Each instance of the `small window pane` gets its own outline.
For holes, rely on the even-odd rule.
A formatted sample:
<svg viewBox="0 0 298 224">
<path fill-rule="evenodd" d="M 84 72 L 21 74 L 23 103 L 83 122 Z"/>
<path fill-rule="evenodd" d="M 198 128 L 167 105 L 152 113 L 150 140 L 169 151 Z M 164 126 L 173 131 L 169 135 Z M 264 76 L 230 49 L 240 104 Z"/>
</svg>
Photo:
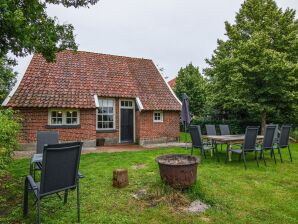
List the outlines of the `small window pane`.
<svg viewBox="0 0 298 224">
<path fill-rule="evenodd" d="M 101 129 L 102 127 L 102 123 L 100 121 L 98 124 L 98 128 Z"/>
<path fill-rule="evenodd" d="M 72 124 L 77 124 L 77 118 L 72 118 Z"/>
<path fill-rule="evenodd" d="M 110 100 L 108 102 L 108 107 L 113 107 L 113 102 L 114 101 Z"/>
<path fill-rule="evenodd" d="M 71 123 L 71 118 L 67 118 L 66 121 L 67 124 L 71 124 L 72 122 Z"/>
<path fill-rule="evenodd" d="M 113 122 L 109 122 L 109 128 L 113 128 Z"/>
<path fill-rule="evenodd" d="M 103 107 L 102 109 L 102 113 L 108 113 L 108 108 L 107 107 Z"/>
<path fill-rule="evenodd" d="M 107 115 L 103 115 L 103 121 L 108 121 L 108 116 Z"/>
</svg>

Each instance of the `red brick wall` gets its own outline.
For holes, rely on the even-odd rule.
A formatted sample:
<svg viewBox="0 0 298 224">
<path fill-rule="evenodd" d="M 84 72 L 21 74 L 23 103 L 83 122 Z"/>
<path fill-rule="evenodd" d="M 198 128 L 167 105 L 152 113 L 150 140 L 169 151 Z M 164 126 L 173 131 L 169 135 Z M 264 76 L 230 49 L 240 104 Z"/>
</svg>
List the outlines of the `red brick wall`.
<svg viewBox="0 0 298 224">
<path fill-rule="evenodd" d="M 153 111 L 143 111 L 137 113 L 137 133 L 136 133 L 138 141 L 141 144 L 153 142 L 164 142 L 169 141 L 178 140 L 180 134 L 179 125 L 180 113 L 177 111 L 163 111 L 163 122 L 153 122 Z"/>
<path fill-rule="evenodd" d="M 95 109 L 80 109 L 80 128 L 57 128 L 53 129 L 51 128 L 47 128 L 48 120 L 48 108 L 19 108 L 19 113 L 23 119 L 22 124 L 22 132 L 20 138 L 20 143 L 29 143 L 36 142 L 36 132 L 38 131 L 53 130 L 57 130 L 59 133 L 59 139 L 62 141 L 88 140 L 96 140 L 96 130 Z"/>
<path fill-rule="evenodd" d="M 105 138 L 105 144 L 114 144 L 119 142 L 119 101 L 117 98 L 116 103 L 116 113 L 115 117 L 116 121 L 116 131 L 109 133 L 96 133 L 96 113 L 95 109 L 80 109 L 80 127 L 76 128 L 57 128 L 53 129 L 47 127 L 48 121 L 48 108 L 18 108 L 20 114 L 23 118 L 22 125 L 23 126 L 20 138 L 20 143 L 31 143 L 36 142 L 36 132 L 44 130 L 57 130 L 59 133 L 59 137 L 60 141 L 73 141 L 77 140 L 88 141 L 94 141 L 98 138 Z M 162 142 L 176 140 L 179 136 L 179 112 L 173 111 L 163 111 L 163 122 L 159 123 L 153 123 L 153 111 L 143 111 L 141 112 L 136 112 L 136 141 L 142 144 L 153 142 Z"/>
</svg>

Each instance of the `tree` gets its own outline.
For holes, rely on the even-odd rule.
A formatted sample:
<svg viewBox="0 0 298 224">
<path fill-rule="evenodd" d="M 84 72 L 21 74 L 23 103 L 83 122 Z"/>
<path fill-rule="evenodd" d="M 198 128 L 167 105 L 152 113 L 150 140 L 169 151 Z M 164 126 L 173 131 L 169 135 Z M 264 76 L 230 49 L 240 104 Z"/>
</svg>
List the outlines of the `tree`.
<svg viewBox="0 0 298 224">
<path fill-rule="evenodd" d="M 0 5 L 0 87 L 1 85 L 0 94 L 3 99 L 3 93 L 8 91 L 14 79 L 10 77 L 15 75 L 11 68 L 15 63 L 15 61 L 8 57 L 8 52 L 20 58 L 32 53 L 40 53 L 44 56 L 46 60 L 50 62 L 54 61 L 56 53 L 66 49 L 71 49 L 76 50 L 77 46 L 74 39 L 73 26 L 69 24 L 59 24 L 57 18 L 51 18 L 46 13 L 47 4 L 61 4 L 66 7 L 84 7 L 95 4 L 99 0 L 44 0 L 46 1 L 34 0 L 27 1 L 21 0 L 1 0 Z"/>
<path fill-rule="evenodd" d="M 193 114 L 197 116 L 201 115 L 204 110 L 204 106 L 206 101 L 206 87 L 207 83 L 203 76 L 199 73 L 199 68 L 194 66 L 193 66 L 191 62 L 190 64 L 185 67 L 186 68 L 181 68 L 178 73 L 178 76 L 176 80 L 176 85 L 174 91 L 179 99 L 182 100 L 182 94 L 185 93 L 188 95 L 189 99 L 190 110 Z"/>
<path fill-rule="evenodd" d="M 227 40 L 218 40 L 218 46 L 211 59 L 205 61 L 211 66 L 203 71 L 213 84 L 214 98 L 224 109 L 232 111 L 247 111 L 252 112 L 260 118 L 263 133 L 268 114 L 281 114 L 294 110 L 298 100 L 298 22 L 295 18 L 295 10 L 291 9 L 287 9 L 284 11 L 277 6 L 274 0 L 246 0 L 242 5 L 240 10 L 236 15 L 235 25 L 225 22 Z"/>
<path fill-rule="evenodd" d="M 2 58 L 2 60 L 0 57 L 0 103 L 4 100 L 14 84 L 15 84 L 16 78 L 15 80 L 16 74 L 12 69 L 7 63 L 7 60 Z"/>
</svg>

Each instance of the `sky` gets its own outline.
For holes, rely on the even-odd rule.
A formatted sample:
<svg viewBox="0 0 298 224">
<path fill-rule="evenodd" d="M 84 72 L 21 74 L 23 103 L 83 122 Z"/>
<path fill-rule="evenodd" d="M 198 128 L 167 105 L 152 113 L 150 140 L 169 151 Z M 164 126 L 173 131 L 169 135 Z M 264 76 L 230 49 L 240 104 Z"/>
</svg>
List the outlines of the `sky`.
<svg viewBox="0 0 298 224">
<path fill-rule="evenodd" d="M 76 42 L 79 46 L 79 50 L 101 53 L 152 59 L 158 68 L 163 68 L 163 75 L 169 80 L 175 77 L 181 67 L 184 67 L 191 62 L 201 70 L 206 67 L 205 59 L 210 58 L 217 45 L 217 39 L 224 39 L 225 30 L 224 25 L 224 21 L 234 22 L 236 12 L 238 12 L 244 0 L 100 0 L 96 5 L 89 8 L 65 8 L 60 5 L 49 5 L 47 9 L 48 15 L 57 17 L 60 23 L 72 23 L 75 29 Z M 19 78 L 23 75 L 32 57 L 18 58 L 18 65 L 14 68 L 19 74 Z M 288 7 L 298 11 L 298 0 L 276 0 L 278 6 L 284 9 Z"/>
</svg>

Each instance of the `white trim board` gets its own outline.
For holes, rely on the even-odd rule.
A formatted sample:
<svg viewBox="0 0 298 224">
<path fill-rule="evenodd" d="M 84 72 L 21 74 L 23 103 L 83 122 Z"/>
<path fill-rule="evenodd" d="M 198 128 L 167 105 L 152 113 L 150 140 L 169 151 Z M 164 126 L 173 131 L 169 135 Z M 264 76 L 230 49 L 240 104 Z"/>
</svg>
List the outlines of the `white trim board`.
<svg viewBox="0 0 298 224">
<path fill-rule="evenodd" d="M 140 112 L 143 110 L 144 110 L 144 108 L 141 101 L 139 97 L 136 97 L 136 102 Z"/>
</svg>

